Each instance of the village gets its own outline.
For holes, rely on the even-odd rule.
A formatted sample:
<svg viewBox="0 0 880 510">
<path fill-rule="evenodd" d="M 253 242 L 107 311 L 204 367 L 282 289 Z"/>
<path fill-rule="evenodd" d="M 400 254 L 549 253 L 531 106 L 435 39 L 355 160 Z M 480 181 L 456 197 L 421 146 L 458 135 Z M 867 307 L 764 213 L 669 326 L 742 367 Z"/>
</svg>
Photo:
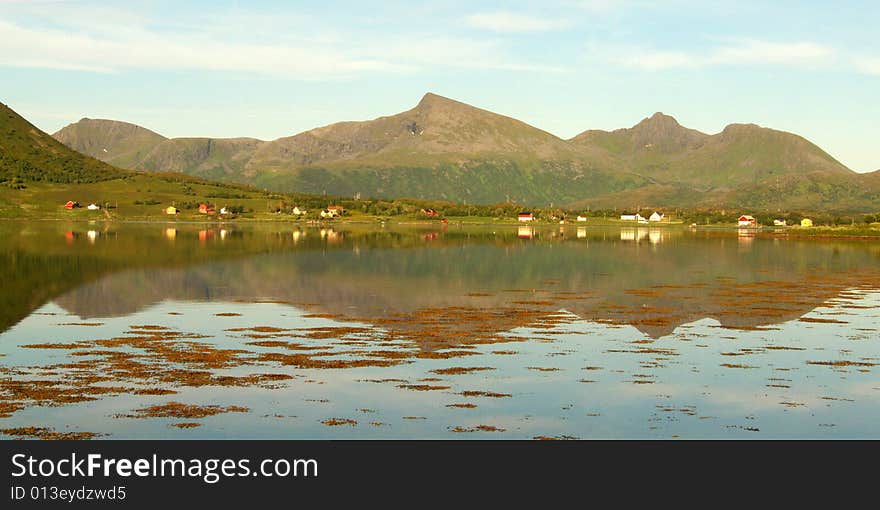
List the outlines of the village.
<svg viewBox="0 0 880 510">
<path fill-rule="evenodd" d="M 564 225 L 568 223 L 604 226 L 633 224 L 662 226 L 685 225 L 682 220 L 673 218 L 663 212 L 655 210 L 644 216 L 641 211 L 620 213 L 618 217 L 598 216 L 587 213 L 568 214 L 563 210 L 557 210 L 537 211 L 522 210 L 513 218 L 460 215 L 457 210 L 450 210 L 450 217 L 455 216 L 459 222 L 472 219 L 487 223 L 505 223 L 513 221 L 520 224 L 547 223 Z M 297 220 L 317 222 L 341 219 L 368 221 L 371 216 L 355 209 L 353 213 L 343 205 L 333 204 L 318 210 L 311 210 L 298 205 L 288 206 L 281 203 L 267 207 L 271 216 L 289 216 Z M 219 207 L 209 202 L 189 202 L 182 204 L 171 204 L 160 210 L 163 216 L 176 218 L 190 210 L 189 218 L 236 219 L 246 215 L 254 215 L 254 210 L 237 205 Z M 449 222 L 448 217 L 433 207 L 422 207 L 409 212 L 401 211 L 396 214 L 386 214 L 377 218 L 384 222 L 392 216 L 415 216 L 424 220 L 435 220 L 445 224 Z M 764 227 L 753 214 L 743 214 L 736 218 L 736 223 L 689 223 L 689 228 L 695 228 L 699 226 L 734 227 L 738 229 L 760 229 Z M 809 228 L 814 226 L 813 219 L 805 217 L 793 222 L 788 218 L 772 218 L 772 228 Z M 91 211 L 102 211 L 108 220 L 112 218 L 108 210 L 114 205 L 91 203 L 84 208 L 77 200 L 68 200 L 62 207 L 67 210 L 84 209 Z M 146 202 L 142 205 L 157 205 L 153 202 Z"/>
</svg>

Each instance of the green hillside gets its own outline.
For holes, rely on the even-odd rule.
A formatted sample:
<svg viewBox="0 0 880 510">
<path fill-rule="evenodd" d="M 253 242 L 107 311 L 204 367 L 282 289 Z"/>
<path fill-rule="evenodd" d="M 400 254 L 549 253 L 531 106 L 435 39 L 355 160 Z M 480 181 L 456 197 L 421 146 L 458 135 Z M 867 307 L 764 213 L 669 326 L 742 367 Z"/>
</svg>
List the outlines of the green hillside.
<svg viewBox="0 0 880 510">
<path fill-rule="evenodd" d="M 129 173 L 113 167 L 103 162 L 70 150 L 61 143 L 41 131 L 17 114 L 4 104 L 0 103 L 0 183 L 10 187 L 17 187 L 27 182 L 70 183 L 90 183 L 126 177 Z"/>
</svg>

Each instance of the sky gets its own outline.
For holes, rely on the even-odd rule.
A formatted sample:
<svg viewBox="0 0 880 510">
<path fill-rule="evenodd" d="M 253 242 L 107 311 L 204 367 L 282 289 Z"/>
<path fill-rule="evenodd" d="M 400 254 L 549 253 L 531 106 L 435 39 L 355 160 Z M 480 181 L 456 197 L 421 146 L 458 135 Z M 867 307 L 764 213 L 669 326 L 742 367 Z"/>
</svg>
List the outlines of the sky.
<svg viewBox="0 0 880 510">
<path fill-rule="evenodd" d="M 518 119 L 567 139 L 585 130 L 628 128 L 658 110 L 675 117 L 682 125 L 715 134 L 731 123 L 753 123 L 802 135 L 857 172 L 880 170 L 880 1 L 647 0 L 550 0 L 539 2 L 415 1 L 142 1 L 108 2 L 48 0 L 0 0 L 0 100 L 48 133 L 84 117 L 125 120 L 169 136 L 253 137 L 269 140 L 344 120 L 366 120 L 410 109 L 429 91 Z"/>
</svg>

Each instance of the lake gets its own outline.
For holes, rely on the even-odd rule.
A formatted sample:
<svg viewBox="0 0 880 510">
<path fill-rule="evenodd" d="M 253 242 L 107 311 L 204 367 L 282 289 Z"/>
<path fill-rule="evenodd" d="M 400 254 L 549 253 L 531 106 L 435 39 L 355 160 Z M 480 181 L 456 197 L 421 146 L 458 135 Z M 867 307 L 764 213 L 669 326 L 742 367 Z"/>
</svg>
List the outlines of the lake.
<svg viewBox="0 0 880 510">
<path fill-rule="evenodd" d="M 877 241 L 801 239 L 733 231 L 693 231 L 681 228 L 516 227 L 364 226 L 342 224 L 321 228 L 278 223 L 253 225 L 0 223 L 0 271 L 4 290 L 0 303 L 0 437 L 77 438 L 458 438 L 462 439 L 625 438 L 880 438 L 880 245 Z"/>
</svg>

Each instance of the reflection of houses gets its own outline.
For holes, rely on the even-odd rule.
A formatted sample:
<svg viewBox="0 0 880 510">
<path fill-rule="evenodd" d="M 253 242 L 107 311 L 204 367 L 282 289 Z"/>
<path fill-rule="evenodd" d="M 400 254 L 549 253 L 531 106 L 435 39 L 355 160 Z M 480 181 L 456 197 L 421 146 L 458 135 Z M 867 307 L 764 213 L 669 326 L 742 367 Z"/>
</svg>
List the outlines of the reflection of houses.
<svg viewBox="0 0 880 510">
<path fill-rule="evenodd" d="M 655 211 L 650 215 L 649 220 L 651 222 L 659 222 L 663 221 L 665 217 L 663 213 L 659 213 Z"/>
<path fill-rule="evenodd" d="M 582 227 L 577 228 L 577 233 L 576 235 L 578 239 L 586 238 L 587 236 L 586 228 Z"/>
<path fill-rule="evenodd" d="M 534 231 L 532 227 L 526 226 L 519 226 L 518 229 L 518 237 L 521 239 L 532 239 L 534 235 Z"/>
<path fill-rule="evenodd" d="M 164 231 L 164 235 L 167 239 L 171 240 L 175 239 L 177 234 L 177 230 L 174 228 L 166 228 Z"/>
<path fill-rule="evenodd" d="M 528 222 L 533 221 L 534 217 L 532 213 L 530 212 L 520 212 L 518 215 L 518 221 L 523 222 Z"/>
<path fill-rule="evenodd" d="M 653 231 L 642 229 L 621 229 L 620 234 L 620 240 L 625 241 L 631 241 L 640 242 L 647 239 L 654 242 L 651 236 L 653 232 L 654 237 L 658 243 L 660 239 L 658 231 Z"/>
<path fill-rule="evenodd" d="M 332 228 L 324 229 L 322 228 L 319 233 L 321 239 L 325 240 L 331 244 L 336 244 L 342 240 L 342 234 L 336 231 Z"/>
<path fill-rule="evenodd" d="M 94 230 L 91 230 L 87 231 L 87 237 L 90 243 L 94 244 L 98 236 L 98 232 Z"/>
<path fill-rule="evenodd" d="M 296 244 L 307 235 L 306 234 L 305 232 L 300 230 L 294 230 L 292 233 L 292 237 L 294 244 Z"/>
<path fill-rule="evenodd" d="M 200 230 L 198 233 L 198 238 L 200 242 L 204 242 L 208 240 L 209 239 L 213 239 L 214 235 L 214 231 L 212 230 Z"/>
<path fill-rule="evenodd" d="M 812 220 L 808 218 L 805 218 L 801 220 L 801 226 L 804 227 L 811 227 L 813 226 L 813 222 Z"/>
<path fill-rule="evenodd" d="M 165 214 L 170 215 L 175 215 L 179 212 L 177 208 L 173 206 L 169 206 L 164 210 Z"/>
<path fill-rule="evenodd" d="M 743 227 L 753 227 L 757 225 L 756 219 L 750 215 L 743 215 L 738 218 L 738 226 Z"/>
<path fill-rule="evenodd" d="M 783 219 L 774 219 L 773 222 L 774 226 L 787 226 L 787 221 Z"/>
</svg>

